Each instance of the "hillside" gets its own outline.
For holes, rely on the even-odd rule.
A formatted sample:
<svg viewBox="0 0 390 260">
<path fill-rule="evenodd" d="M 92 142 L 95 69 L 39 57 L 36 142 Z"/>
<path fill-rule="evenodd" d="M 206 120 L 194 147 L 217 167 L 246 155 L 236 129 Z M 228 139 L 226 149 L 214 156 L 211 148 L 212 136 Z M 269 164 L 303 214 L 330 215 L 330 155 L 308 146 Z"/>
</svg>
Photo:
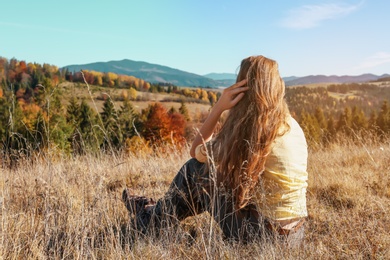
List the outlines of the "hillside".
<svg viewBox="0 0 390 260">
<path fill-rule="evenodd" d="M 139 61 L 135 61 L 127 59 L 118 61 L 100 62 L 78 65 L 71 65 L 63 67 L 70 71 L 91 70 L 102 72 L 111 72 L 125 75 L 134 76 L 153 83 L 161 82 L 162 83 L 170 83 L 179 86 L 186 86 L 219 87 L 219 83 L 211 79 L 195 74 L 172 68 L 165 66 Z"/>
<path fill-rule="evenodd" d="M 363 75 L 355 76 L 346 76 L 348 75 L 341 76 L 331 75 L 333 76 L 317 75 L 313 75 L 302 77 L 290 77 L 284 78 L 286 85 L 289 86 L 309 84 L 322 83 L 358 83 L 362 82 L 375 81 L 390 76 L 389 74 L 384 74 L 380 76 L 379 76 L 372 74 L 361 74 Z"/>
</svg>

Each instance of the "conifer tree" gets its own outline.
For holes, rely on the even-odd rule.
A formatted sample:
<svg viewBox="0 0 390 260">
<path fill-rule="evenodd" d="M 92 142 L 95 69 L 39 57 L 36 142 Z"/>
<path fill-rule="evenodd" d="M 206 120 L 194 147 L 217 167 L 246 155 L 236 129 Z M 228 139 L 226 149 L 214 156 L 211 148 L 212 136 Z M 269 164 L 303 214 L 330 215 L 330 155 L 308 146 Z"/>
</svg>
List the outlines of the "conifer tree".
<svg viewBox="0 0 390 260">
<path fill-rule="evenodd" d="M 320 107 L 316 107 L 314 115 L 317 121 L 320 128 L 321 129 L 327 129 L 327 122 L 324 115 L 323 111 Z"/>
<path fill-rule="evenodd" d="M 185 102 L 181 102 L 181 107 L 180 105 L 179 111 L 184 117 L 187 120 L 185 121 L 190 121 L 190 118 L 187 106 L 186 106 Z"/>
<path fill-rule="evenodd" d="M 67 107 L 66 119 L 67 123 L 68 123 L 73 126 L 76 127 L 79 125 L 80 121 L 81 112 L 80 110 L 80 106 L 77 101 L 76 97 L 72 96 L 69 101 L 69 103 Z"/>
<path fill-rule="evenodd" d="M 319 126 L 318 122 L 315 117 L 303 111 L 301 115 L 301 124 L 304 132 L 307 139 L 311 142 L 319 143 L 321 140 L 322 135 L 321 134 L 321 130 Z"/>
<path fill-rule="evenodd" d="M 103 107 L 103 111 L 101 114 L 103 125 L 105 131 L 105 135 L 104 139 L 105 139 L 104 145 L 113 145 L 117 147 L 122 143 L 123 139 L 122 131 L 121 130 L 119 126 L 119 117 L 111 98 L 109 98 L 104 102 Z"/>
<path fill-rule="evenodd" d="M 370 115 L 370 117 L 368 121 L 368 129 L 371 130 L 376 131 L 378 130 L 377 121 L 378 115 L 377 117 L 377 112 L 374 110 L 373 110 Z"/>
<path fill-rule="evenodd" d="M 5 85 L 3 85 L 3 95 L 0 99 L 0 148 L 3 152 L 2 155 L 10 159 L 11 166 L 15 164 L 19 155 L 20 155 L 20 151 L 24 151 L 28 152 L 27 148 L 26 137 L 26 130 L 22 123 L 23 119 L 23 113 L 11 90 L 6 89 Z M 4 163 L 8 160 L 2 160 L 2 163 Z"/>
<path fill-rule="evenodd" d="M 121 108 L 119 112 L 119 122 L 121 130 L 123 134 L 123 139 L 125 140 L 128 138 L 130 138 L 136 134 L 136 130 L 137 130 L 140 124 L 138 115 L 135 111 L 134 107 L 128 99 L 125 99 Z M 136 129 L 133 128 L 136 127 Z"/>
<path fill-rule="evenodd" d="M 107 98 L 103 104 L 103 111 L 101 112 L 101 116 L 103 123 L 104 127 L 107 128 L 113 127 L 114 124 L 115 126 L 116 120 L 116 111 L 114 105 L 114 104 L 111 99 L 112 98 Z"/>
<path fill-rule="evenodd" d="M 66 117 L 66 121 L 70 127 L 71 134 L 70 135 L 68 141 L 70 142 L 72 149 L 76 152 L 80 150 L 81 140 L 80 126 L 81 120 L 81 107 L 78 103 L 76 97 L 72 96 L 67 107 Z"/>
<path fill-rule="evenodd" d="M 337 130 L 345 133 L 350 134 L 350 130 L 352 125 L 352 113 L 350 108 L 348 107 L 346 107 L 343 112 L 342 114 L 341 112 L 337 125 Z"/>
<path fill-rule="evenodd" d="M 80 105 L 80 121 L 78 129 L 80 133 L 80 139 L 77 147 L 73 147 L 78 151 L 83 153 L 89 150 L 93 151 L 97 151 L 100 146 L 101 140 L 101 133 L 96 130 L 97 122 L 95 114 L 89 106 L 84 99 L 83 99 Z"/>
<path fill-rule="evenodd" d="M 40 150 L 48 147 L 48 135 L 47 122 L 42 112 L 43 111 L 39 111 L 34 124 L 34 140 L 35 148 L 39 149 Z"/>
<path fill-rule="evenodd" d="M 61 102 L 59 89 L 54 87 L 51 91 L 50 96 L 48 96 L 48 106 L 47 110 L 48 116 L 48 122 L 47 129 L 49 137 L 49 141 L 48 145 L 53 149 L 60 150 L 66 152 L 70 152 L 70 145 L 68 139 L 72 133 L 72 127 L 68 124 L 66 120 L 64 108 Z"/>
<path fill-rule="evenodd" d="M 381 108 L 380 112 L 377 119 L 377 124 L 380 129 L 381 130 L 385 133 L 389 132 L 390 130 L 390 111 L 387 100 L 385 100 L 382 105 Z"/>
<path fill-rule="evenodd" d="M 173 114 L 178 112 L 177 111 L 173 106 L 169 109 L 168 114 L 171 115 Z"/>
<path fill-rule="evenodd" d="M 352 110 L 352 128 L 357 131 L 362 130 L 367 128 L 367 120 L 363 111 L 356 106 L 354 106 Z"/>
</svg>

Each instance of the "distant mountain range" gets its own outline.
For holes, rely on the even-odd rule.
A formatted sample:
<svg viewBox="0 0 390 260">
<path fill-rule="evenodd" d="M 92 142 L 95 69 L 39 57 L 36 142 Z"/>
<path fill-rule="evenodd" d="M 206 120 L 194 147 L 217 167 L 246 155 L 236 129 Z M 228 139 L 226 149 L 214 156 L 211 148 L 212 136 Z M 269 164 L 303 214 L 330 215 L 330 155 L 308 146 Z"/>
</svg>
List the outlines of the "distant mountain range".
<svg viewBox="0 0 390 260">
<path fill-rule="evenodd" d="M 202 76 L 209 78 L 210 78 L 214 80 L 236 80 L 237 75 L 232 73 L 210 73 Z"/>
<path fill-rule="evenodd" d="M 206 77 L 161 65 L 148 63 L 147 62 L 124 59 L 119 61 L 99 62 L 80 65 L 73 65 L 65 66 L 69 71 L 92 70 L 100 72 L 112 72 L 118 74 L 129 75 L 137 77 L 149 82 L 158 83 L 156 82 L 167 83 L 171 83 L 178 86 L 200 86 L 205 87 L 207 86 L 215 88 L 220 86 L 218 82 Z"/>
<path fill-rule="evenodd" d="M 147 62 L 124 59 L 119 61 L 100 62 L 78 65 L 73 65 L 65 66 L 69 71 L 92 70 L 102 72 L 112 72 L 118 74 L 131 75 L 153 83 L 161 82 L 162 83 L 171 83 L 178 86 L 197 86 L 217 88 L 220 87 L 226 87 L 234 84 L 236 78 L 236 74 L 230 73 L 212 73 L 201 76 L 196 74 L 156 64 L 147 63 Z M 321 83 L 337 83 L 364 82 L 377 80 L 381 78 L 390 77 L 390 75 L 386 74 L 379 76 L 372 74 L 365 74 L 357 76 L 337 76 L 313 75 L 302 77 L 298 77 L 292 76 L 283 78 L 287 86 Z"/>
<path fill-rule="evenodd" d="M 317 75 L 313 75 L 302 77 L 290 77 L 290 79 L 284 78 L 286 85 L 287 86 L 300 85 L 320 83 L 353 83 L 351 82 L 357 83 L 362 82 L 375 81 L 382 78 L 386 78 L 390 76 L 389 74 L 384 74 L 380 76 L 379 76 L 372 74 L 361 74 L 363 75 L 355 76 L 349 76 L 345 75 L 343 76 L 339 76 L 331 75 L 333 76 Z"/>
</svg>

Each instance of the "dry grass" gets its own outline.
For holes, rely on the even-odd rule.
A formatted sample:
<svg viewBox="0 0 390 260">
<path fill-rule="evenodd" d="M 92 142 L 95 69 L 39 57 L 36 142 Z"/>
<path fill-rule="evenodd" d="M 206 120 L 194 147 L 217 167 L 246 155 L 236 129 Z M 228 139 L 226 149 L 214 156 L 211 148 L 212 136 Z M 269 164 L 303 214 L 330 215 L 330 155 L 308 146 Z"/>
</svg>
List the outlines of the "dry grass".
<svg viewBox="0 0 390 260">
<path fill-rule="evenodd" d="M 133 188 L 137 193 L 157 198 L 163 195 L 174 175 L 187 159 L 188 152 L 175 151 L 151 156 L 131 155 L 114 156 L 102 155 L 98 158 L 87 156 L 72 158 L 54 156 L 26 161 L 16 169 L 1 169 L 0 184 L 1 221 L 0 232 L 0 259 L 40 259 L 44 258 L 89 259 L 205 259 L 307 259 L 390 259 L 390 146 L 388 141 L 384 143 L 365 141 L 364 145 L 345 142 L 328 147 L 315 149 L 310 152 L 308 201 L 309 219 L 306 231 L 305 247 L 298 249 L 287 249 L 281 244 L 230 244 L 222 240 L 219 229 L 206 213 L 186 220 L 176 232 L 167 231 L 159 238 L 131 238 L 127 225 L 129 218 L 125 208 L 120 200 L 122 190 L 125 186 Z"/>
</svg>

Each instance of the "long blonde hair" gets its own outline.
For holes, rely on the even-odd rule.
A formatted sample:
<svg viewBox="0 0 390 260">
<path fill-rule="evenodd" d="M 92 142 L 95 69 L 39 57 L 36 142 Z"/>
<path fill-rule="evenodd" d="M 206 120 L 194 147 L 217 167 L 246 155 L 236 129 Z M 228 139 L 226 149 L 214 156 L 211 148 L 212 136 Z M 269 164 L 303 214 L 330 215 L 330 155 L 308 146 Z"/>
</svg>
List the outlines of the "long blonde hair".
<svg viewBox="0 0 390 260">
<path fill-rule="evenodd" d="M 287 127 L 282 129 L 289 129 L 287 118 L 289 111 L 286 103 L 284 99 L 285 89 L 284 81 L 281 78 L 278 71 L 278 66 L 276 62 L 263 56 L 252 56 L 245 59 L 241 62 L 240 70 L 237 77 L 237 82 L 246 78 L 249 89 L 245 94 L 241 101 L 229 111 L 229 114 L 220 131 L 216 136 L 212 146 L 214 153 L 214 159 L 216 163 L 217 180 L 217 184 L 222 185 L 232 192 L 234 201 L 236 208 L 241 208 L 245 206 L 251 197 L 250 195 L 256 185 L 259 181 L 259 178 L 264 169 L 266 158 L 270 151 L 272 143 L 278 135 L 285 134 L 280 132 L 282 125 Z"/>
</svg>

